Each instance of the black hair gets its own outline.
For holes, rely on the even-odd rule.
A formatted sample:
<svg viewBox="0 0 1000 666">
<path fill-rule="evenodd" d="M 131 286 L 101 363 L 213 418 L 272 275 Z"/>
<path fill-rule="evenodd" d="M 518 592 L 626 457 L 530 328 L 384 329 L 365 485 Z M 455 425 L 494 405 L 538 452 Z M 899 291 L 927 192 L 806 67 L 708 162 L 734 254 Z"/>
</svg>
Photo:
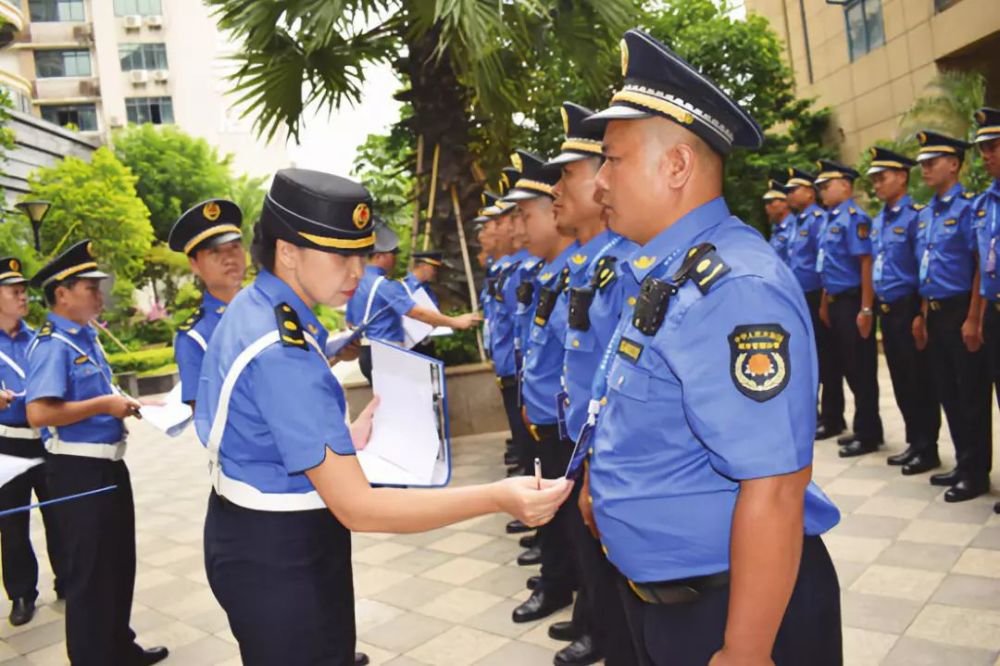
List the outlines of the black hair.
<svg viewBox="0 0 1000 666">
<path fill-rule="evenodd" d="M 254 264 L 258 269 L 262 268 L 273 273 L 276 260 L 276 242 L 277 238 L 270 233 L 265 229 L 259 220 L 253 227 L 253 239 L 250 250 L 252 260 Z"/>
<path fill-rule="evenodd" d="M 56 297 L 55 293 L 57 288 L 61 286 L 71 290 L 79 280 L 78 278 L 71 277 L 64 280 L 50 283 L 44 287 L 44 296 L 46 304 L 50 307 L 54 306 L 56 303 Z"/>
</svg>

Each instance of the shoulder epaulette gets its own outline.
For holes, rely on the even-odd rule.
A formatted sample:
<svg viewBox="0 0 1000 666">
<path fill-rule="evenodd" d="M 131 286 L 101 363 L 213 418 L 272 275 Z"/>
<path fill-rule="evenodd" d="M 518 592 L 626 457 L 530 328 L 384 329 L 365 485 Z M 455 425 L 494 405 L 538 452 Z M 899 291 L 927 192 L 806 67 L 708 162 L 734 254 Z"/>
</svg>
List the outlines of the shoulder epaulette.
<svg viewBox="0 0 1000 666">
<path fill-rule="evenodd" d="M 968 200 L 974 199 L 979 194 L 971 191 L 964 191 L 961 196 L 965 199 Z"/>
<path fill-rule="evenodd" d="M 43 338 L 50 337 L 52 334 L 54 329 L 53 325 L 51 321 L 46 321 L 41 327 L 38 331 L 37 336 L 39 338 Z"/>
<path fill-rule="evenodd" d="M 294 347 L 302 349 L 306 349 L 306 343 L 299 318 L 293 308 L 285 303 L 281 303 L 275 307 L 275 313 L 281 341 L 283 346 Z"/>
<path fill-rule="evenodd" d="M 703 243 L 690 249 L 687 254 L 684 262 L 672 279 L 674 283 L 679 285 L 688 279 L 692 279 L 702 294 L 706 294 L 717 281 L 732 270 L 719 256 L 714 246 L 708 243 Z"/>
<path fill-rule="evenodd" d="M 203 307 L 200 307 L 178 326 L 178 331 L 188 331 L 192 329 L 194 325 L 204 317 L 205 312 Z"/>
<path fill-rule="evenodd" d="M 615 269 L 617 258 L 613 256 L 606 255 L 600 258 L 595 267 L 593 278 L 593 286 L 602 290 L 609 284 L 615 280 L 617 276 Z"/>
</svg>

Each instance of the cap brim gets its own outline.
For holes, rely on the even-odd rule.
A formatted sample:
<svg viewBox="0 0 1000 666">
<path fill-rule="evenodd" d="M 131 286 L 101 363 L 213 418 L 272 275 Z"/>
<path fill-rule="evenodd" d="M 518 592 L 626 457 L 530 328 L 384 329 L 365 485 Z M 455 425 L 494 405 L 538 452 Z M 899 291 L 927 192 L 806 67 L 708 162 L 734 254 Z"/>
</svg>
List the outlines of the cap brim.
<svg viewBox="0 0 1000 666">
<path fill-rule="evenodd" d="M 226 232 L 206 239 L 193 248 L 189 254 L 193 254 L 201 250 L 212 248 L 234 241 L 242 239 L 242 234 L 237 232 Z"/>
<path fill-rule="evenodd" d="M 787 200 L 787 195 L 763 195 L 762 200 L 766 201 L 781 200 Z"/>
<path fill-rule="evenodd" d="M 921 163 L 933 159 L 944 156 L 950 156 L 958 158 L 958 155 L 953 153 L 934 152 L 932 153 L 926 153 L 918 154 L 916 158 L 915 158 L 918 163 Z"/>
<path fill-rule="evenodd" d="M 561 153 L 544 164 L 545 167 L 560 167 L 567 164 L 584 160 L 590 158 L 600 159 L 602 155 L 592 154 L 588 154 L 572 151 L 567 151 Z"/>
<path fill-rule="evenodd" d="M 974 141 L 975 144 L 979 144 L 988 142 L 1000 139 L 1000 133 L 996 133 L 994 134 L 988 134 L 977 137 Z"/>
<path fill-rule="evenodd" d="M 583 120 L 583 124 L 587 129 L 602 127 L 606 127 L 608 122 L 616 120 L 638 120 L 653 117 L 655 114 L 637 109 L 626 105 L 619 104 L 610 107 L 592 115 Z"/>
<path fill-rule="evenodd" d="M 101 280 L 110 278 L 110 275 L 99 270 L 90 270 L 70 276 L 66 279 L 96 279 Z"/>
<path fill-rule="evenodd" d="M 891 170 L 891 167 L 875 166 L 871 166 L 866 172 L 866 176 L 870 176 L 887 171 Z"/>
<path fill-rule="evenodd" d="M 503 198 L 503 201 L 508 202 L 514 202 L 525 201 L 546 196 L 545 194 L 531 190 L 521 189 L 514 189 Z"/>
<path fill-rule="evenodd" d="M 0 286 L 9 286 L 28 283 L 30 281 L 28 279 L 22 276 L 13 276 L 8 278 L 0 280 Z"/>
</svg>

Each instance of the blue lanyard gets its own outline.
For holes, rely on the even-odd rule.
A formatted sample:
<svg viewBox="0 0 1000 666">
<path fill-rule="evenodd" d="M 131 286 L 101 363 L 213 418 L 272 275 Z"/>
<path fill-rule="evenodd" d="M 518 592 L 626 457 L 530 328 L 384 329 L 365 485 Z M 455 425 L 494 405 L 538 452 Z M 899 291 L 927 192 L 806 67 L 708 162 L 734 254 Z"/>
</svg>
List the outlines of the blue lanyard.
<svg viewBox="0 0 1000 666">
<path fill-rule="evenodd" d="M 621 318 L 610 343 L 605 350 L 595 376 L 591 392 L 591 399 L 588 409 L 588 416 L 595 420 L 600 408 L 600 402 L 606 393 L 608 384 L 608 376 L 610 363 L 624 334 L 625 330 L 631 321 L 631 314 L 626 303 L 628 315 Z M 668 267 L 676 257 L 682 253 L 684 249 L 677 249 L 651 273 L 647 277 L 659 278 L 666 274 Z"/>
</svg>

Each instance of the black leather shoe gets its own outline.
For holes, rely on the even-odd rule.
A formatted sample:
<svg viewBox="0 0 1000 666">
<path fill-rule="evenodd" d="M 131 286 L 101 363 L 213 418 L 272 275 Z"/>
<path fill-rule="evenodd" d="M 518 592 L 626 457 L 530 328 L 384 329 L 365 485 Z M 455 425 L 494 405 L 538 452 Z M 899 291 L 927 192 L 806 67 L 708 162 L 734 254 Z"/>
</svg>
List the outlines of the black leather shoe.
<svg viewBox="0 0 1000 666">
<path fill-rule="evenodd" d="M 521 566 L 531 566 L 540 564 L 541 560 L 541 551 L 538 546 L 534 546 L 520 554 L 517 558 L 517 564 Z"/>
<path fill-rule="evenodd" d="M 160 662 L 166 659 L 169 655 L 169 651 L 164 645 L 142 650 L 139 656 L 138 664 L 141 666 L 149 666 Z"/>
<path fill-rule="evenodd" d="M 369 658 L 367 654 L 360 652 L 355 652 L 354 662 L 355 666 L 367 666 L 369 663 Z"/>
<path fill-rule="evenodd" d="M 12 603 L 12 607 L 9 616 L 9 623 L 13 626 L 20 626 L 26 624 L 31 621 L 35 613 L 35 601 L 30 599 L 21 597 L 22 598 L 15 598 Z"/>
<path fill-rule="evenodd" d="M 840 434 L 844 431 L 844 426 L 842 425 L 838 427 L 832 427 L 825 424 L 819 424 L 816 429 L 815 434 L 815 440 L 823 440 L 831 438 Z"/>
<path fill-rule="evenodd" d="M 558 652 L 554 659 L 554 664 L 561 666 L 585 666 L 597 663 L 603 659 L 603 655 L 596 650 L 589 635 L 584 635 Z"/>
<path fill-rule="evenodd" d="M 541 575 L 535 575 L 529 577 L 526 582 L 526 589 L 533 590 L 537 588 L 541 580 Z"/>
<path fill-rule="evenodd" d="M 881 442 L 873 441 L 867 441 L 859 439 L 853 439 L 842 445 L 838 453 L 839 457 L 844 458 L 855 457 L 877 451 Z"/>
<path fill-rule="evenodd" d="M 512 614 L 512 620 L 516 623 L 529 622 L 546 617 L 572 603 L 572 593 L 568 591 L 561 593 L 557 593 L 536 588 L 528 599 L 515 609 Z"/>
<path fill-rule="evenodd" d="M 522 537 L 519 540 L 519 545 L 524 548 L 529 549 L 533 547 L 537 544 L 537 533 L 533 533 Z"/>
<path fill-rule="evenodd" d="M 931 485 L 938 486 L 953 486 L 961 479 L 956 468 L 946 472 L 932 475 L 929 480 Z"/>
<path fill-rule="evenodd" d="M 923 454 L 918 453 L 912 457 L 903 466 L 901 470 L 902 474 L 908 476 L 923 473 L 940 467 L 940 461 L 937 455 Z"/>
<path fill-rule="evenodd" d="M 519 456 L 514 452 L 506 452 L 504 455 L 504 465 L 513 465 L 518 464 L 519 460 Z"/>
<path fill-rule="evenodd" d="M 918 455 L 918 453 L 912 446 L 908 446 L 903 452 L 889 456 L 886 461 L 888 465 L 895 466 L 899 466 L 907 464 L 914 457 Z"/>
<path fill-rule="evenodd" d="M 571 642 L 580 638 L 579 631 L 576 629 L 571 621 L 561 621 L 552 624 L 548 629 L 548 635 L 551 639 L 561 641 Z"/>
<path fill-rule="evenodd" d="M 981 495 L 988 493 L 990 488 L 988 480 L 976 483 L 962 479 L 944 493 L 944 498 L 945 502 L 954 503 L 970 500 Z"/>
<path fill-rule="evenodd" d="M 995 514 L 1000 514 L 1000 501 L 999 501 L 994 504 L 993 510 Z"/>
<path fill-rule="evenodd" d="M 514 534 L 528 532 L 534 529 L 526 525 L 519 520 L 515 520 L 508 522 L 505 529 L 508 534 Z"/>
</svg>

